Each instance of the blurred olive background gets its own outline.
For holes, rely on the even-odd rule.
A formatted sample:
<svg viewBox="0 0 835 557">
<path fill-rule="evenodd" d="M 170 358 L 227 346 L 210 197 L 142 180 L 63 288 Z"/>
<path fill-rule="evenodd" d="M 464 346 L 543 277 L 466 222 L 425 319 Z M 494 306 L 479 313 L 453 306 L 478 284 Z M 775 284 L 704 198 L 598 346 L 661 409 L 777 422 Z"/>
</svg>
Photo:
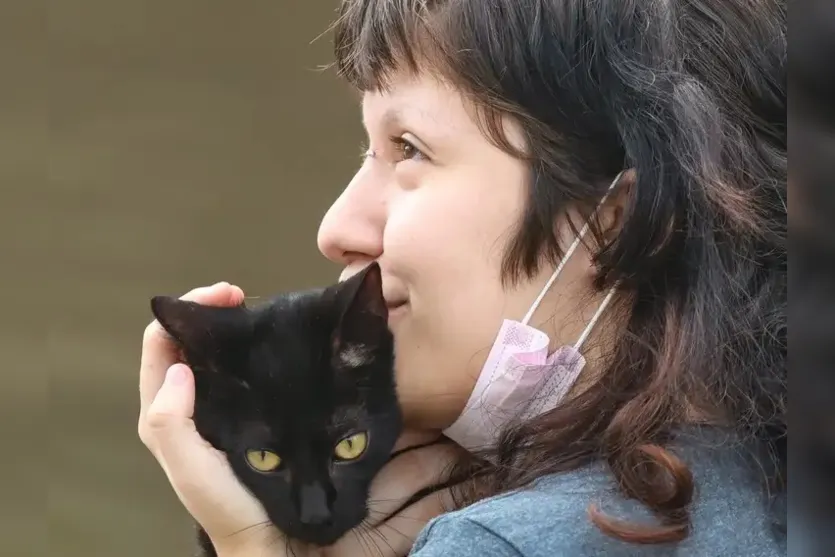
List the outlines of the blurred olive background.
<svg viewBox="0 0 835 557">
<path fill-rule="evenodd" d="M 330 34 L 315 40 L 334 20 L 337 0 L 76 0 L 44 4 L 2 1 L 0 49 L 0 165 L 4 315 L 0 340 L 8 384 L 0 390 L 3 432 L 18 432 L 19 441 L 4 444 L 0 522 L 3 556 L 48 555 L 61 556 L 180 557 L 193 554 L 192 526 L 157 466 L 136 437 L 138 359 L 142 330 L 150 319 L 148 298 L 226 279 L 242 286 L 251 297 L 333 281 L 338 270 L 317 252 L 315 240 L 319 220 L 356 168 L 360 130 L 358 108 L 347 86 L 319 67 L 332 61 Z M 14 423 L 26 421 L 48 395 L 47 420 L 33 425 L 31 436 Z M 19 88 L 17 76 L 29 85 Z"/>
</svg>

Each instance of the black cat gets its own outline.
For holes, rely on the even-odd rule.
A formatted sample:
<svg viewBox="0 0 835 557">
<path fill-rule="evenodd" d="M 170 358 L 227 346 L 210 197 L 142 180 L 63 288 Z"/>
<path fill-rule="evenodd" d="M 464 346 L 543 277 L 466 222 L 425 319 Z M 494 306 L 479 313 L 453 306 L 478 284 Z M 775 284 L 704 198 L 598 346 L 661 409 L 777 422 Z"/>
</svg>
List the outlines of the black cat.
<svg viewBox="0 0 835 557">
<path fill-rule="evenodd" d="M 395 391 L 393 338 L 388 328 L 379 265 L 373 264 L 347 281 L 324 289 L 282 295 L 267 304 L 251 309 L 243 306 L 230 308 L 210 307 L 169 297 L 154 297 L 151 303 L 153 314 L 181 346 L 185 360 L 193 368 L 196 383 L 195 424 L 200 434 L 213 446 L 226 454 L 237 479 L 261 502 L 271 522 L 288 537 L 326 547 L 366 519 L 368 492 L 371 480 L 389 458 L 402 427 L 402 418 Z M 216 555 L 203 531 L 199 537 L 206 555 Z"/>
</svg>

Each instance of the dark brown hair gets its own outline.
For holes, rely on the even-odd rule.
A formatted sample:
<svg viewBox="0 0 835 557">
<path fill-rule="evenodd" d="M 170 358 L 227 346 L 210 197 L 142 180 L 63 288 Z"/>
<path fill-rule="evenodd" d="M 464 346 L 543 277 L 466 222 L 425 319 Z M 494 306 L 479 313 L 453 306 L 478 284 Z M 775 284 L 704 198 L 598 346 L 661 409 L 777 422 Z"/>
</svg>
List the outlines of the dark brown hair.
<svg viewBox="0 0 835 557">
<path fill-rule="evenodd" d="M 545 474 L 575 469 L 595 461 L 607 461 L 624 495 L 639 499 L 660 518 L 654 528 L 623 524 L 591 509 L 591 519 L 607 534 L 636 543 L 675 541 L 687 536 L 694 482 L 686 464 L 670 450 L 670 438 L 693 410 L 708 422 L 730 426 L 740 437 L 757 442 L 767 455 L 769 489 L 785 491 L 787 374 L 786 367 L 786 172 L 786 8 L 781 1 L 730 0 L 344 0 L 334 38 L 337 70 L 361 91 L 386 90 L 393 72 L 427 72 L 448 81 L 473 102 L 486 135 L 511 154 L 529 161 L 531 177 L 527 208 L 506 254 L 504 269 L 508 282 L 532 275 L 542 264 L 555 264 L 562 254 L 553 225 L 572 206 L 588 217 L 615 175 L 625 167 L 635 171 L 618 236 L 608 241 L 595 225 L 599 289 L 620 281 L 626 323 L 599 382 L 537 419 L 507 428 L 493 454 L 496 465 L 480 460 L 469 468 L 471 480 L 458 494 L 459 504 L 526 485 Z M 500 118 L 509 114 L 526 134 L 524 153 L 514 149 L 502 132 Z"/>
</svg>

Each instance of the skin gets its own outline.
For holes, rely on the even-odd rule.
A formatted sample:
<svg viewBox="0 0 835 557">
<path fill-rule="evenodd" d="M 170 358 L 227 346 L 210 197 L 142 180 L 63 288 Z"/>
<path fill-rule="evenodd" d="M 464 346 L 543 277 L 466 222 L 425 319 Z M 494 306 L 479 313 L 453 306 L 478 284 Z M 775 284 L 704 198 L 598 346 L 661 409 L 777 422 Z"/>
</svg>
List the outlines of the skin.
<svg viewBox="0 0 835 557">
<path fill-rule="evenodd" d="M 317 243 L 324 256 L 344 266 L 343 279 L 376 259 L 382 267 L 385 296 L 391 307 L 390 325 L 396 338 L 398 388 L 408 429 L 398 448 L 433 438 L 456 419 L 466 403 L 503 319 L 521 319 L 554 269 L 545 265 L 539 274 L 511 287 L 503 284 L 500 269 L 506 244 L 522 213 L 526 197 L 527 170 L 524 164 L 495 147 L 480 131 L 468 106 L 456 91 L 429 77 L 400 75 L 388 93 L 366 93 L 361 106 L 369 147 L 364 163 L 322 220 Z M 278 532 L 248 527 L 267 519 L 257 502 L 239 486 L 224 459 L 197 435 L 192 420 L 194 379 L 186 366 L 177 363 L 175 350 L 156 321 L 146 328 L 140 374 L 142 406 L 139 423 L 140 437 L 157 458 L 184 505 L 209 534 L 222 557 L 283 554 L 284 543 L 276 543 Z M 593 270 L 588 251 L 579 248 L 531 321 L 551 337 L 554 346 L 574 342 L 603 297 L 591 289 Z M 456 453 L 455 447 L 431 447 L 410 452 L 383 469 L 372 488 L 371 517 L 395 508 L 412 493 L 429 484 Z M 444 510 L 443 494 L 413 506 L 375 534 L 381 555 L 405 555 L 424 523 Z M 244 297 L 239 288 L 223 283 L 189 292 L 184 298 L 211 305 L 234 305 Z M 356 536 L 348 536 L 321 554 L 336 557 L 365 554 L 366 550 Z M 573 238 L 566 225 L 556 224 L 555 229 L 567 246 Z M 505 125 L 511 140 L 522 143 L 518 131 L 510 120 Z M 594 374 L 594 357 L 583 373 Z M 611 210 L 604 208 L 604 221 Z"/>
<path fill-rule="evenodd" d="M 385 297 L 392 304 L 408 299 L 408 305 L 395 310 L 390 323 L 397 342 L 397 379 L 407 424 L 428 429 L 444 429 L 458 417 L 470 394 L 503 319 L 522 319 L 554 269 L 547 265 L 533 278 L 510 288 L 502 283 L 501 265 L 506 246 L 522 214 L 526 201 L 528 174 L 526 164 L 495 147 L 481 133 L 468 106 L 456 91 L 428 77 L 411 78 L 402 74 L 388 93 L 366 93 L 361 104 L 369 148 L 363 165 L 322 220 L 318 238 L 319 250 L 329 259 L 344 266 L 343 279 L 376 259 L 382 267 Z M 591 293 L 592 268 L 587 251 L 577 251 L 531 321 L 556 341 L 574 342 L 601 299 Z M 521 134 L 510 120 L 505 127 L 512 142 L 522 146 Z M 559 231 L 566 246 L 574 239 L 567 227 Z"/>
</svg>

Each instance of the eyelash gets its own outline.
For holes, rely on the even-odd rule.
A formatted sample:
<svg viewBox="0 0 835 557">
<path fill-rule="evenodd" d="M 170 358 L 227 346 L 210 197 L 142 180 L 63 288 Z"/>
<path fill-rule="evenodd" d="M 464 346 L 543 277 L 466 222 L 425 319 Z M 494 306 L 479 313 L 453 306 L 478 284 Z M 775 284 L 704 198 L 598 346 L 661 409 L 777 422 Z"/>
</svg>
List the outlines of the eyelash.
<svg viewBox="0 0 835 557">
<path fill-rule="evenodd" d="M 411 142 L 401 137 L 395 136 L 391 136 L 389 139 L 399 153 L 403 156 L 402 160 L 414 160 L 415 157 L 422 159 L 426 158 L 422 151 Z M 411 149 L 413 152 L 413 156 L 407 158 L 405 154 L 406 149 Z"/>
<path fill-rule="evenodd" d="M 428 157 L 413 143 L 399 136 L 390 136 L 389 139 L 395 150 L 395 151 L 403 157 L 395 162 L 402 162 L 406 160 L 426 160 Z M 361 157 L 363 160 L 374 156 L 374 152 L 370 150 L 370 146 L 366 143 L 362 145 L 361 152 Z M 413 152 L 412 156 L 406 156 L 405 152 L 408 148 Z"/>
</svg>

